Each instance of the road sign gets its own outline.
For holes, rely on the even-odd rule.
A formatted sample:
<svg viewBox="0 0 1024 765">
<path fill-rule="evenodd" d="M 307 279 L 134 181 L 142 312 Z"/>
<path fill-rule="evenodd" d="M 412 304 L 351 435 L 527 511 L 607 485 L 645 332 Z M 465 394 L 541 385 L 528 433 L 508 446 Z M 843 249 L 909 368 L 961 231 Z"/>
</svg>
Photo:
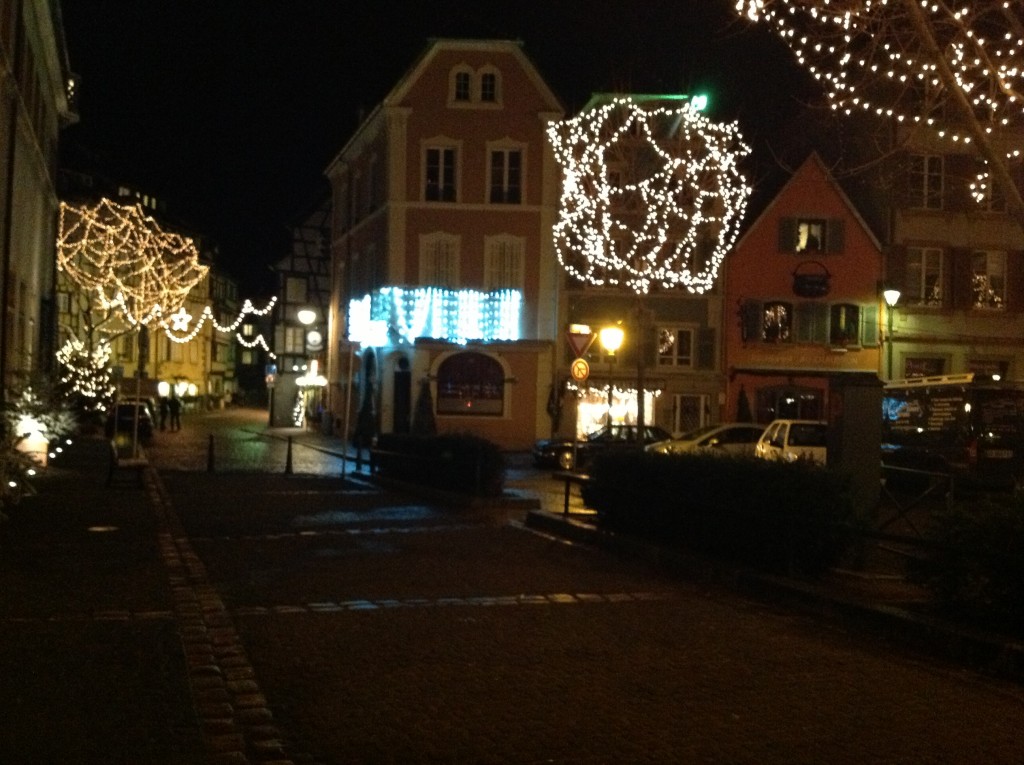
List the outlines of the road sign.
<svg viewBox="0 0 1024 765">
<path fill-rule="evenodd" d="M 588 325 L 583 325 L 573 324 L 568 328 L 567 337 L 569 344 L 577 359 L 585 354 L 596 337 Z"/>
<path fill-rule="evenodd" d="M 579 358 L 574 360 L 571 366 L 571 375 L 573 380 L 577 382 L 585 382 L 588 378 L 590 369 L 588 362 L 584 359 Z"/>
</svg>

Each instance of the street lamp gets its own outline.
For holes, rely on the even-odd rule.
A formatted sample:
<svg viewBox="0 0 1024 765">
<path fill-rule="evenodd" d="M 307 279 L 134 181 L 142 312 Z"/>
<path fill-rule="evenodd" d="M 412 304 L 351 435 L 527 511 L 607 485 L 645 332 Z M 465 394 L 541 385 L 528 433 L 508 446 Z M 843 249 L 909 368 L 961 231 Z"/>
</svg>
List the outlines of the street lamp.
<svg viewBox="0 0 1024 765">
<path fill-rule="evenodd" d="M 612 421 L 613 390 L 612 379 L 616 351 L 621 347 L 624 336 L 624 331 L 620 326 L 610 325 L 602 328 L 599 332 L 599 341 L 603 350 L 610 356 L 609 365 L 608 398 L 608 418 L 609 434 L 611 429 Z"/>
<path fill-rule="evenodd" d="M 887 320 L 887 355 L 888 377 L 889 381 L 893 379 L 893 342 L 895 309 L 901 293 L 898 289 L 892 288 L 888 288 L 883 291 L 883 297 L 887 306 L 888 313 Z"/>
</svg>

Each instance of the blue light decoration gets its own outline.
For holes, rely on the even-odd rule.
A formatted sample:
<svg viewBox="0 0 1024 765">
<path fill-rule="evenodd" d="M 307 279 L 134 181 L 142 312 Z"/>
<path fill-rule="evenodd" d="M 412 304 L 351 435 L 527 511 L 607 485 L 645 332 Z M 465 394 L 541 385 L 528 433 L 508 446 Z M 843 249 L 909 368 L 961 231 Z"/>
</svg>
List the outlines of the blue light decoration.
<svg viewBox="0 0 1024 765">
<path fill-rule="evenodd" d="M 522 295 L 518 290 L 502 289 L 488 292 L 468 289 L 455 290 L 435 287 L 386 287 L 349 302 L 348 328 L 350 341 L 369 347 L 380 347 L 401 343 L 411 344 L 418 338 L 432 338 L 464 345 L 470 341 L 514 341 L 520 339 L 520 320 L 522 309 Z"/>
</svg>

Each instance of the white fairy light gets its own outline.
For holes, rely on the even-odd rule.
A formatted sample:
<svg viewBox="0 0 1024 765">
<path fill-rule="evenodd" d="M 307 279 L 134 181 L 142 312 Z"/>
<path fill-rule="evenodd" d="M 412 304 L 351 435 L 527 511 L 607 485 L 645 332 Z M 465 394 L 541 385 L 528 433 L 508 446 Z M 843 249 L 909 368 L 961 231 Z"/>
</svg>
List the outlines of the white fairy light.
<svg viewBox="0 0 1024 765">
<path fill-rule="evenodd" d="M 824 0 L 736 0 L 735 9 L 742 18 L 767 23 L 792 50 L 796 58 L 823 87 L 832 107 L 848 114 L 855 105 L 905 124 L 933 127 L 942 122 L 938 137 L 958 143 L 972 143 L 966 120 L 973 119 L 988 136 L 1022 127 L 1024 117 L 1024 3 L 1001 0 L 973 0 L 960 6 L 916 0 L 847 0 L 841 3 Z M 1020 136 L 992 142 L 1010 161 L 1019 157 Z M 817 43 L 836 39 L 836 28 L 843 30 L 842 45 L 825 49 Z M 971 111 L 954 117 L 961 102 Z M 927 28 L 932 39 L 925 39 L 921 28 Z"/>
<path fill-rule="evenodd" d="M 634 97 L 620 96 L 568 120 L 552 123 L 547 130 L 556 158 L 564 171 L 558 220 L 553 230 L 556 253 L 562 267 L 575 279 L 595 285 L 623 285 L 641 295 L 655 287 L 684 289 L 701 294 L 712 287 L 722 260 L 734 242 L 751 190 L 737 165 L 749 152 L 736 124 L 715 123 L 700 113 L 693 103 L 680 102 L 680 97 Z"/>
</svg>

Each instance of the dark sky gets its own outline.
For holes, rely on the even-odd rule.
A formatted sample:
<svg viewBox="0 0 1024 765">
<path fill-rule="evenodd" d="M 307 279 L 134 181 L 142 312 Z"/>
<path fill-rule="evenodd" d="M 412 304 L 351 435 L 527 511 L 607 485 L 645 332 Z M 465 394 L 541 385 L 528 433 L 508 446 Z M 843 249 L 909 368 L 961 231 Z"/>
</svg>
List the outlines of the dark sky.
<svg viewBox="0 0 1024 765">
<path fill-rule="evenodd" d="M 517 38 L 571 116 L 593 92 L 711 92 L 714 117 L 738 121 L 752 145 L 795 108 L 794 81 L 806 92 L 808 79 L 795 73 L 790 53 L 763 28 L 751 28 L 733 17 L 731 0 L 524 0 L 502 3 L 485 0 L 379 0 L 358 4 L 345 0 L 61 0 L 71 68 L 81 77 L 79 123 L 61 134 L 67 163 L 80 170 L 98 172 L 164 198 L 175 215 L 218 241 L 223 265 L 252 290 L 265 282 L 256 275 L 288 252 L 288 229 L 328 188 L 322 171 L 356 128 L 358 110 L 374 108 L 420 55 L 431 37 Z"/>
</svg>

